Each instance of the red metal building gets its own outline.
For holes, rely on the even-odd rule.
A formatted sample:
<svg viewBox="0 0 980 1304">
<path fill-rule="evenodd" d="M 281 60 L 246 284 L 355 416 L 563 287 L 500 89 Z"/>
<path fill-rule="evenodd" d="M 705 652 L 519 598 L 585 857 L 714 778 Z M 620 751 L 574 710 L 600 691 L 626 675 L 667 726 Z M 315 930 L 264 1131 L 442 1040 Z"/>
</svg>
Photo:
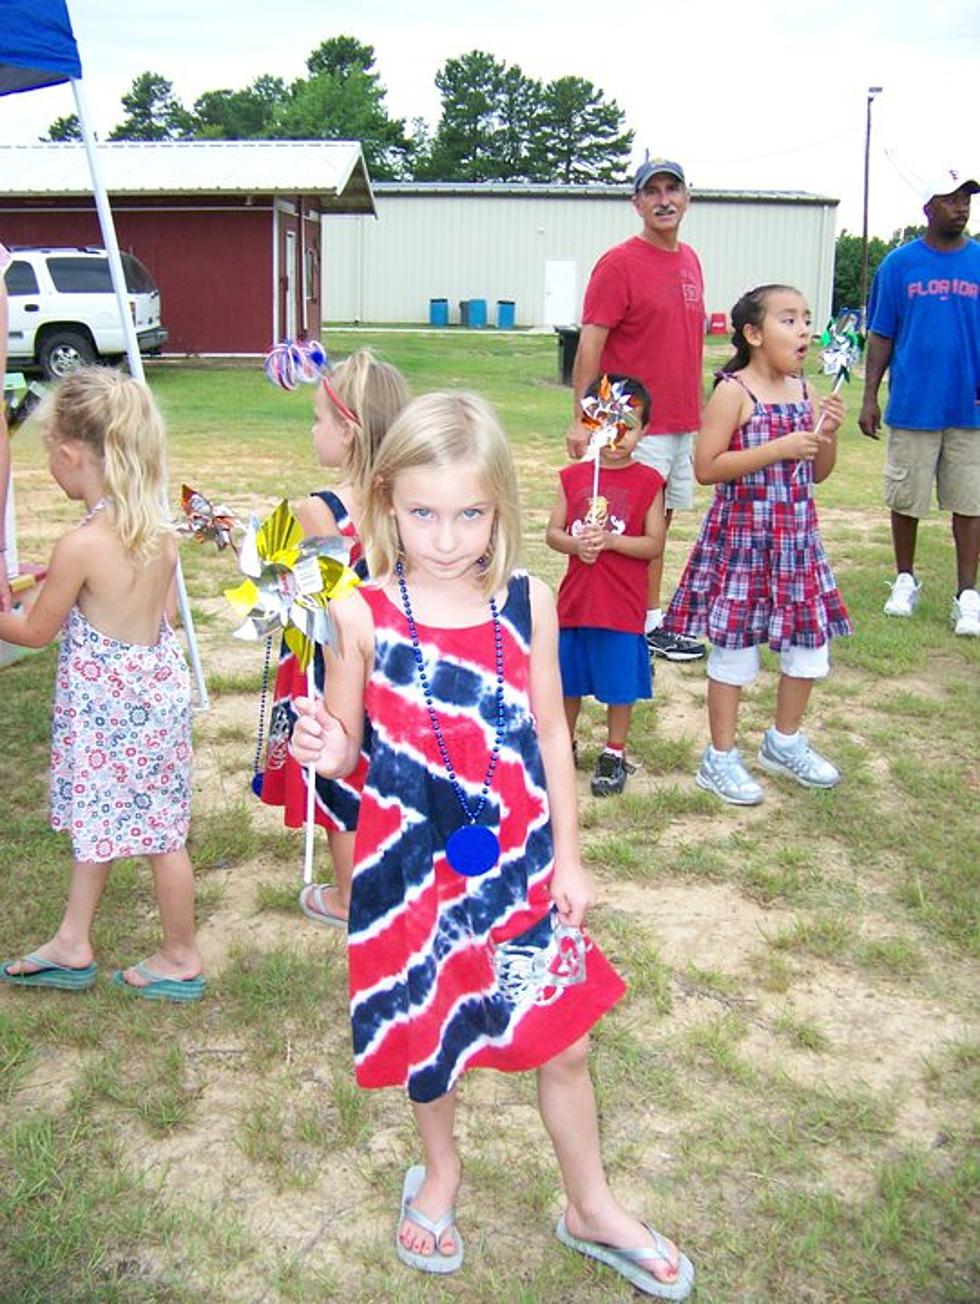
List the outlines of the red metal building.
<svg viewBox="0 0 980 1304">
<path fill-rule="evenodd" d="M 263 353 L 276 340 L 319 335 L 321 319 L 321 218 L 330 214 L 374 214 L 374 199 L 360 147 L 356 142 L 291 141 L 223 142 L 120 142 L 97 146 L 121 249 L 134 253 L 151 271 L 160 287 L 163 323 L 170 334 L 165 353 L 222 355 Z M 83 146 L 73 144 L 41 144 L 29 146 L 0 146 L 0 241 L 7 245 L 73 246 L 102 244 Z"/>
</svg>

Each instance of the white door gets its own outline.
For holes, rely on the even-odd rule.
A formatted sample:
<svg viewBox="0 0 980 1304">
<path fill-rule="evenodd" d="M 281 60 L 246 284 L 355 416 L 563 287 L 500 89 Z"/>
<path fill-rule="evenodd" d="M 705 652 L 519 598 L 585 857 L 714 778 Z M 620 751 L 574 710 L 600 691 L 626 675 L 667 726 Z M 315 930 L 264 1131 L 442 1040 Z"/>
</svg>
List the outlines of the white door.
<svg viewBox="0 0 980 1304">
<path fill-rule="evenodd" d="M 578 290 L 577 259 L 550 259 L 545 261 L 545 280 L 543 325 L 567 326 L 578 322 L 580 310 Z"/>
<path fill-rule="evenodd" d="M 285 233 L 285 312 L 286 318 L 284 334 L 286 338 L 293 339 L 297 331 L 296 290 L 296 233 L 288 229 Z"/>
</svg>

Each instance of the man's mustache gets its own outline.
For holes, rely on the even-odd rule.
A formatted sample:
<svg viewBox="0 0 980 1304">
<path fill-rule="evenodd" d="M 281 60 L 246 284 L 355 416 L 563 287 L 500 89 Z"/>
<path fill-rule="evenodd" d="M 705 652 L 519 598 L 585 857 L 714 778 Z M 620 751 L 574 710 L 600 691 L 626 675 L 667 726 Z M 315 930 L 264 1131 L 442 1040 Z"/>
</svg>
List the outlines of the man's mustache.
<svg viewBox="0 0 980 1304">
<path fill-rule="evenodd" d="M 654 210 L 655 216 L 670 216 L 675 215 L 677 211 L 676 206 L 672 205 L 668 205 L 666 206 L 659 206 Z"/>
</svg>

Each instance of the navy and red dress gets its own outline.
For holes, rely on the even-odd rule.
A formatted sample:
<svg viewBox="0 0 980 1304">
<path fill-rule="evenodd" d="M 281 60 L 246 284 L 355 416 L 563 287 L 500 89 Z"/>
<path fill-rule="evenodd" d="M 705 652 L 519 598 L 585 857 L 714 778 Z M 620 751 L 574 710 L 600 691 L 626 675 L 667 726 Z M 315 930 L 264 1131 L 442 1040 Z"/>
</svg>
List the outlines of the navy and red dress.
<svg viewBox="0 0 980 1304">
<path fill-rule="evenodd" d="M 466 820 L 442 762 L 424 700 L 405 613 L 382 589 L 366 586 L 359 591 L 371 609 L 375 628 L 375 660 L 366 691 L 366 712 L 372 727 L 370 758 L 357 829 L 348 940 L 350 997 L 356 1076 L 363 1087 L 405 1086 L 412 1101 L 429 1102 L 448 1092 L 464 1070 L 480 1066 L 515 1071 L 538 1067 L 578 1040 L 624 992 L 624 984 L 594 943 L 587 952 L 585 981 L 564 988 L 552 1005 L 514 1003 L 500 989 L 494 971 L 495 946 L 516 941 L 532 949 L 546 947 L 552 935 L 553 909 L 549 888 L 555 863 L 545 778 L 529 697 L 531 610 L 528 576 L 521 572 L 511 578 L 499 614 L 503 642 L 505 723 L 499 759 L 480 822 L 489 825 L 500 839 L 498 865 L 476 878 L 459 875 L 445 860 L 445 839 Z M 471 806 L 475 808 L 497 732 L 497 679 L 493 623 L 488 620 L 465 629 L 417 626 L 427 676 L 450 759 Z"/>
<path fill-rule="evenodd" d="M 741 649 L 766 643 L 777 652 L 792 646 L 814 649 L 823 646 L 832 637 L 851 634 L 852 626 L 823 546 L 813 496 L 813 463 L 807 460 L 781 459 L 731 481 L 720 482 L 667 612 L 663 627 L 674 633 L 706 636 L 715 647 Z M 755 404 L 750 418 L 733 433 L 730 452 L 756 448 L 792 432 L 813 429 L 813 408 L 804 381 L 802 401 L 773 404 L 760 402 L 737 376 L 721 374 L 721 382 L 740 384 Z"/>
<path fill-rule="evenodd" d="M 283 639 L 281 646 L 274 688 L 265 764 L 260 795 L 264 804 L 283 808 L 283 822 L 287 827 L 297 828 L 305 825 L 307 796 L 306 769 L 298 764 L 288 750 L 296 717 L 293 700 L 307 695 L 307 674 Z M 360 791 L 367 768 L 366 755 L 364 750 L 355 770 L 343 779 L 335 780 L 316 777 L 315 822 L 330 831 L 352 832 L 357 826 Z M 342 500 L 333 491 L 323 490 L 311 495 L 320 499 L 333 514 L 340 535 L 351 541 L 349 564 L 364 579 L 367 575 L 362 546 L 353 522 Z M 318 645 L 314 657 L 314 676 L 318 695 L 322 697 L 324 686 L 324 663 L 322 651 Z"/>
</svg>

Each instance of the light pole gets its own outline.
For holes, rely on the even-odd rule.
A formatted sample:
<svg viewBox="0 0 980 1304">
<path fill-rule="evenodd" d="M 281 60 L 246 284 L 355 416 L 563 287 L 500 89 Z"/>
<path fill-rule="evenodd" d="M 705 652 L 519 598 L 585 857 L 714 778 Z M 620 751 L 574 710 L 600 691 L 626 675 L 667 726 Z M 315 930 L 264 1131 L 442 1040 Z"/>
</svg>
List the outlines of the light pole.
<svg viewBox="0 0 980 1304">
<path fill-rule="evenodd" d="M 860 287 L 860 330 L 864 331 L 866 323 L 868 280 L 868 224 L 870 145 L 872 105 L 874 98 L 884 90 L 881 86 L 870 86 L 867 90 L 864 165 L 863 218 Z"/>
</svg>

